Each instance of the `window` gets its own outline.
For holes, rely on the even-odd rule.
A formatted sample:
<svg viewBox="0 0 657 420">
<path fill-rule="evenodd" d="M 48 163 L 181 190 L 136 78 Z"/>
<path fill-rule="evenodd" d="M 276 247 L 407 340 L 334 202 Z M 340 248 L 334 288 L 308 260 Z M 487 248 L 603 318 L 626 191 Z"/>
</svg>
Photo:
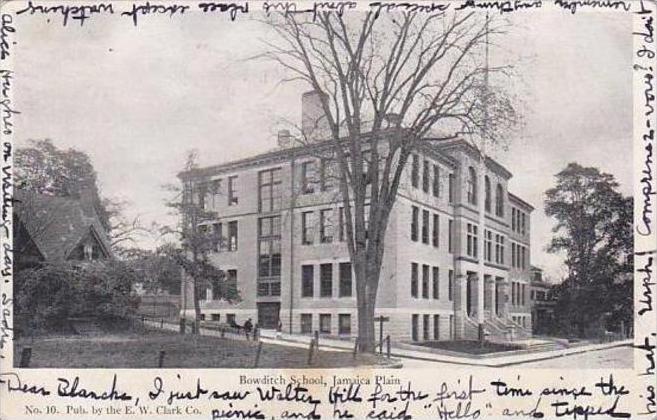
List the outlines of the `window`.
<svg viewBox="0 0 657 420">
<path fill-rule="evenodd" d="M 505 262 L 504 251 L 505 253 L 504 247 L 505 249 L 505 239 L 503 235 L 496 234 L 495 237 L 496 242 L 495 249 L 495 262 L 498 264 L 504 264 Z"/>
<path fill-rule="evenodd" d="M 411 295 L 414 299 L 418 297 L 418 264 L 416 263 L 412 263 L 411 266 Z"/>
<path fill-rule="evenodd" d="M 234 325 L 235 323 L 235 314 L 226 314 L 226 323 L 230 325 Z"/>
<path fill-rule="evenodd" d="M 331 315 L 329 314 L 320 314 L 320 320 L 319 318 L 320 326 L 320 333 L 325 334 L 331 334 Z"/>
<path fill-rule="evenodd" d="M 258 173 L 259 193 L 259 212 L 269 212 L 281 209 L 281 168 L 265 170 Z"/>
<path fill-rule="evenodd" d="M 440 227 L 439 219 L 439 215 L 437 214 L 433 214 L 433 221 L 432 240 L 432 244 L 435 248 L 439 246 L 439 225 Z"/>
<path fill-rule="evenodd" d="M 496 208 L 495 212 L 496 216 L 501 217 L 505 216 L 504 215 L 504 190 L 501 184 L 497 184 L 496 191 Z"/>
<path fill-rule="evenodd" d="M 280 216 L 275 216 L 259 219 L 258 234 L 259 261 L 258 262 L 258 296 L 280 296 L 281 254 L 280 231 Z"/>
<path fill-rule="evenodd" d="M 333 211 L 330 209 L 325 209 L 320 211 L 320 243 L 331 243 L 333 240 L 333 222 L 332 217 Z"/>
<path fill-rule="evenodd" d="M 414 341 L 418 341 L 418 331 L 419 315 L 413 313 L 412 318 L 412 329 L 411 333 L 413 342 Z"/>
<path fill-rule="evenodd" d="M 490 262 L 492 257 L 492 232 L 489 230 L 484 230 L 484 260 Z"/>
<path fill-rule="evenodd" d="M 211 197 L 212 203 L 212 207 L 213 209 L 217 208 L 219 201 L 219 197 L 221 196 L 222 192 L 222 180 L 220 179 L 215 179 L 210 182 L 209 190 Z"/>
<path fill-rule="evenodd" d="M 238 247 L 238 222 L 236 221 L 232 221 L 228 223 L 228 230 L 229 230 L 228 234 L 229 238 L 228 243 L 228 247 L 229 251 L 237 251 Z"/>
<path fill-rule="evenodd" d="M 437 315 L 433 315 L 433 340 L 437 340 L 436 341 L 440 339 L 440 315 L 436 314 Z"/>
<path fill-rule="evenodd" d="M 200 288 L 198 291 L 199 299 L 203 301 L 208 300 L 208 289 L 204 288 Z"/>
<path fill-rule="evenodd" d="M 412 155 L 412 164 L 411 181 L 412 185 L 414 188 L 418 188 L 419 182 L 419 160 L 417 155 Z"/>
<path fill-rule="evenodd" d="M 236 186 L 237 176 L 229 176 L 228 179 L 228 204 L 229 206 L 238 204 L 238 199 Z"/>
<path fill-rule="evenodd" d="M 422 188 L 425 193 L 429 193 L 430 177 L 430 165 L 429 161 L 425 160 L 423 162 L 423 177 Z"/>
<path fill-rule="evenodd" d="M 423 265 L 422 268 L 422 298 L 427 299 L 429 298 L 429 266 L 427 265 Z"/>
<path fill-rule="evenodd" d="M 314 297 L 314 265 L 302 265 L 302 297 Z"/>
<path fill-rule="evenodd" d="M 478 228 L 475 224 L 467 223 L 466 243 L 467 247 L 466 250 L 466 254 L 471 257 L 476 258 L 478 257 L 478 243 L 477 232 Z"/>
<path fill-rule="evenodd" d="M 511 262 L 512 267 L 516 268 L 516 244 L 512 242 L 511 244 L 512 256 L 512 264 Z"/>
<path fill-rule="evenodd" d="M 448 250 L 449 254 L 454 252 L 453 246 L 454 228 L 454 224 L 453 220 L 449 220 L 448 223 Z"/>
<path fill-rule="evenodd" d="M 351 315 L 349 314 L 339 314 L 338 317 L 338 333 L 341 335 L 350 335 L 351 333 Z"/>
<path fill-rule="evenodd" d="M 517 228 L 516 227 L 516 210 L 513 206 L 512 208 L 512 231 L 514 231 L 515 232 Z"/>
<path fill-rule="evenodd" d="M 320 185 L 321 191 L 328 191 L 332 190 L 334 186 L 333 182 L 336 176 L 335 165 L 335 161 L 330 158 L 322 158 L 320 162 Z"/>
<path fill-rule="evenodd" d="M 411 240 L 414 241 L 418 241 L 418 235 L 419 213 L 419 208 L 413 205 L 412 210 L 411 235 Z"/>
<path fill-rule="evenodd" d="M 301 314 L 300 317 L 300 321 L 301 333 L 304 334 L 311 334 L 312 332 L 312 314 Z"/>
<path fill-rule="evenodd" d="M 454 270 L 449 270 L 447 282 L 447 300 L 448 298 L 450 302 L 455 299 L 454 298 Z"/>
<path fill-rule="evenodd" d="M 208 192 L 208 188 L 207 183 L 203 182 L 199 182 L 197 185 L 198 188 L 197 193 L 197 203 L 199 208 L 205 210 L 206 210 L 206 201 L 205 199 Z"/>
<path fill-rule="evenodd" d="M 521 231 L 522 235 L 525 235 L 526 233 L 526 215 L 525 213 L 521 213 Z"/>
<path fill-rule="evenodd" d="M 469 204 L 477 205 L 477 177 L 475 169 L 472 167 L 468 167 L 467 190 L 467 200 Z"/>
<path fill-rule="evenodd" d="M 454 175 L 455 174 L 451 173 L 448 176 L 448 197 L 449 203 L 451 203 L 455 202 L 455 180 Z"/>
<path fill-rule="evenodd" d="M 326 264 L 320 264 L 320 297 L 332 297 L 332 264 L 328 263 Z"/>
<path fill-rule="evenodd" d="M 200 314 L 200 319 L 201 321 L 205 321 L 206 319 L 206 315 L 204 314 Z"/>
<path fill-rule="evenodd" d="M 433 176 L 432 193 L 434 197 L 439 197 L 440 195 L 440 173 L 439 166 L 437 165 L 433 165 Z"/>
<path fill-rule="evenodd" d="M 308 161 L 301 164 L 301 188 L 302 186 L 301 193 L 304 194 L 310 194 L 315 192 L 316 188 L 317 181 L 316 166 L 316 162 L 312 161 Z"/>
<path fill-rule="evenodd" d="M 213 251 L 218 252 L 225 249 L 225 244 L 223 238 L 223 227 L 222 223 L 213 223 Z"/>
<path fill-rule="evenodd" d="M 491 185 L 490 180 L 488 176 L 485 176 L 484 180 L 485 184 L 485 198 L 484 205 L 486 213 L 491 211 Z"/>
<path fill-rule="evenodd" d="M 429 244 L 429 215 L 430 217 L 429 211 L 425 210 L 423 210 L 422 215 L 422 243 L 427 244 Z"/>
<path fill-rule="evenodd" d="M 226 282 L 229 288 L 237 289 L 237 270 L 235 269 L 230 269 L 226 271 Z"/>
<path fill-rule="evenodd" d="M 433 267 L 432 270 L 432 282 L 433 290 L 432 288 L 433 296 L 432 294 L 433 299 L 439 299 L 440 295 L 439 271 L 439 267 Z"/>
<path fill-rule="evenodd" d="M 302 212 L 302 244 L 307 245 L 313 243 L 314 234 L 313 217 L 313 211 L 307 212 Z"/>
<path fill-rule="evenodd" d="M 339 263 L 339 297 L 352 297 L 352 269 L 350 261 L 345 263 Z"/>
<path fill-rule="evenodd" d="M 430 317 L 428 314 L 424 314 L 426 315 L 423 315 L 423 338 L 424 342 L 429 340 L 430 322 Z"/>
<path fill-rule="evenodd" d="M 211 320 L 214 321 L 220 321 L 220 314 L 211 314 Z"/>
<path fill-rule="evenodd" d="M 214 300 L 218 300 L 222 295 L 221 284 L 221 282 L 216 280 L 217 279 L 213 279 L 211 282 L 211 290 L 212 294 L 211 298 Z"/>
</svg>

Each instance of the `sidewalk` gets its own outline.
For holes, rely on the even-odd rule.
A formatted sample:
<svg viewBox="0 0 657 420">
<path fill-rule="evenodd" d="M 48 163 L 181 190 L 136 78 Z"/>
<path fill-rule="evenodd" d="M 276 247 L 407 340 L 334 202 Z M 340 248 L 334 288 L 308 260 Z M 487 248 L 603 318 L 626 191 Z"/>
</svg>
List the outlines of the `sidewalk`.
<svg viewBox="0 0 657 420">
<path fill-rule="evenodd" d="M 473 357 L 450 355 L 421 350 L 413 350 L 392 345 L 391 356 L 395 357 L 446 363 L 461 365 L 485 367 L 502 367 L 557 358 L 565 356 L 602 350 L 617 347 L 632 345 L 633 339 L 609 343 L 584 345 L 575 347 L 555 350 L 529 352 L 521 354 L 512 354 L 506 355 L 498 353 Z M 275 331 L 262 330 L 261 335 L 262 341 L 275 344 L 307 347 L 312 337 L 286 334 L 281 334 L 278 338 Z M 323 350 L 348 351 L 353 351 L 354 342 L 350 341 L 319 337 L 319 348 Z"/>
</svg>

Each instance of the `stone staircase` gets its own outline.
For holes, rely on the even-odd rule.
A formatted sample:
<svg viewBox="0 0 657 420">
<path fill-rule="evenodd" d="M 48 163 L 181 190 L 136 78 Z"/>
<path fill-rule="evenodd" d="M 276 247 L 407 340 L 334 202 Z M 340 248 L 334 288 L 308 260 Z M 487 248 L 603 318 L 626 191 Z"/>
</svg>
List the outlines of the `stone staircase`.
<svg viewBox="0 0 657 420">
<path fill-rule="evenodd" d="M 514 322 L 510 319 L 503 319 L 493 315 L 490 311 L 486 311 L 484 315 L 484 328 L 487 335 L 487 340 L 494 342 L 506 343 L 521 340 L 531 339 L 532 335 L 530 331 L 524 328 L 519 324 Z M 469 317 L 465 317 L 465 339 L 474 340 L 478 340 L 478 324 L 475 318 Z"/>
</svg>

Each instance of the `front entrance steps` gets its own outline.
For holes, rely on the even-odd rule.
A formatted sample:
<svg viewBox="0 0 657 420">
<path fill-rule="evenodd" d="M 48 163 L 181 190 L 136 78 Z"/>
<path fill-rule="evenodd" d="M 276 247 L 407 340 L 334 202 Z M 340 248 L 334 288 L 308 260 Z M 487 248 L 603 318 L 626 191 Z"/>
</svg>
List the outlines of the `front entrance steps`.
<svg viewBox="0 0 657 420">
<path fill-rule="evenodd" d="M 501 343 L 518 342 L 530 339 L 532 336 L 531 332 L 511 320 L 498 317 L 492 314 L 489 310 L 484 313 L 484 330 L 488 341 Z M 477 340 L 479 337 L 479 327 L 476 318 L 472 316 L 466 316 L 464 324 L 464 339 L 469 340 Z"/>
</svg>

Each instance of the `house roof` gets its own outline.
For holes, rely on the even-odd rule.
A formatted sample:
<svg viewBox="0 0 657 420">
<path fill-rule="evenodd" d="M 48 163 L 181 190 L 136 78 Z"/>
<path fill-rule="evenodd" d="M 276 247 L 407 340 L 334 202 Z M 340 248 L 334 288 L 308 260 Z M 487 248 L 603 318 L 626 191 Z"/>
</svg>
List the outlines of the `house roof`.
<svg viewBox="0 0 657 420">
<path fill-rule="evenodd" d="M 111 256 L 110 241 L 91 203 L 86 205 L 83 199 L 43 195 L 16 189 L 14 193 L 14 212 L 23 224 L 37 247 L 46 260 L 62 260 L 67 258 L 73 249 L 85 238 L 89 235 L 93 235 L 107 255 Z"/>
</svg>

